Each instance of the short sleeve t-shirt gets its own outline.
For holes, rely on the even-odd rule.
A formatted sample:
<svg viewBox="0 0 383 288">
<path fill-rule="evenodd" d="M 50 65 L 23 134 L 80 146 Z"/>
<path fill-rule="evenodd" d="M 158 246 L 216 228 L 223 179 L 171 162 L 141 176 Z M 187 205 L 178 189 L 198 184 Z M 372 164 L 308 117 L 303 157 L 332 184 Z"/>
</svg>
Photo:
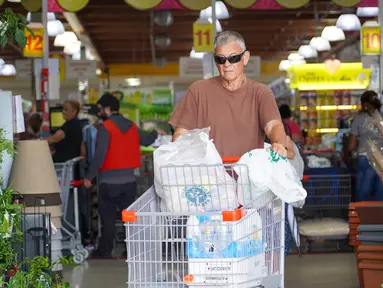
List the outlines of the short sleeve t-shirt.
<svg viewBox="0 0 383 288">
<path fill-rule="evenodd" d="M 181 102 L 178 106 L 169 122 L 171 125 L 189 130 L 211 127 L 210 136 L 213 141 L 220 155 L 224 157 L 235 156 L 241 156 L 252 149 L 263 148 L 266 135 L 264 129 L 267 123 L 273 120 L 281 120 L 278 108 L 272 92 L 267 86 L 252 80 L 246 79 L 243 85 L 237 91 L 229 91 L 223 87 L 218 77 L 198 81 L 191 85 Z"/>
<path fill-rule="evenodd" d="M 362 112 L 355 117 L 352 123 L 351 130 L 351 134 L 357 137 L 359 141 L 358 146 L 357 153 L 360 155 L 365 155 L 367 150 L 366 149 L 368 144 L 367 140 L 371 140 L 375 142 L 380 143 L 381 147 L 383 147 L 383 140 L 380 132 L 374 120 L 368 113 Z"/>
<path fill-rule="evenodd" d="M 60 163 L 65 162 L 72 159 L 81 156 L 81 146 L 83 139 L 83 134 L 81 122 L 79 119 L 71 119 L 73 120 L 66 121 L 60 129 L 65 133 L 65 138 L 61 141 L 55 144 L 55 152 L 53 155 L 53 161 L 56 163 Z"/>
</svg>

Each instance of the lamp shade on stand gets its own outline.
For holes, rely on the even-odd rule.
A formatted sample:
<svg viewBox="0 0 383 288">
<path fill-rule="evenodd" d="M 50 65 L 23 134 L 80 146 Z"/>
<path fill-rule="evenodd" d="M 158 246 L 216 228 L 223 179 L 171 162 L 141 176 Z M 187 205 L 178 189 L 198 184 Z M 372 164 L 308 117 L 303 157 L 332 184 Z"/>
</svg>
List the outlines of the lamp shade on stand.
<svg viewBox="0 0 383 288">
<path fill-rule="evenodd" d="M 61 231 L 61 199 L 60 195 L 61 191 L 53 161 L 47 141 L 39 140 L 18 141 L 17 153 L 11 171 L 10 182 L 14 191 L 20 195 L 21 201 L 25 205 L 24 213 L 33 214 L 50 214 L 51 218 L 52 236 L 50 240 L 52 243 L 51 252 L 52 262 L 57 261 L 62 256 Z M 55 271 L 62 270 L 62 266 L 53 267 Z"/>
</svg>

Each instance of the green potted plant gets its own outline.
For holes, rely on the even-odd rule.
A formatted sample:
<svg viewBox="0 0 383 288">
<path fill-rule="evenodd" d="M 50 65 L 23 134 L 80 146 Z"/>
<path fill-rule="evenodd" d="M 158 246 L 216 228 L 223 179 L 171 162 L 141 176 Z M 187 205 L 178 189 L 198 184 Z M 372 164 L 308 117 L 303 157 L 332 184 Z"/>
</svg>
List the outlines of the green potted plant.
<svg viewBox="0 0 383 288">
<path fill-rule="evenodd" d="M 27 42 L 27 38 L 25 34 L 25 28 L 33 37 L 33 32 L 28 28 L 26 19 L 23 15 L 15 13 L 9 8 L 6 8 L 4 12 L 0 14 L 0 44 L 3 48 L 11 41 L 15 41 L 20 48 L 24 48 Z"/>
</svg>

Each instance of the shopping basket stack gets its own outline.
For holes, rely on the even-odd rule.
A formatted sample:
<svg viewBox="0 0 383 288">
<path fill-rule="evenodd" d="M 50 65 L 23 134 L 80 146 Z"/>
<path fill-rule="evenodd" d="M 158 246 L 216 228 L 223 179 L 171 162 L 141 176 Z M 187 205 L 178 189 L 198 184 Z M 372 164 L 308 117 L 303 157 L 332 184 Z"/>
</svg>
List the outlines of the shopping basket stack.
<svg viewBox="0 0 383 288">
<path fill-rule="evenodd" d="M 151 187 L 141 197 L 121 214 L 126 228 L 127 260 L 129 270 L 128 287 L 225 287 L 229 288 L 246 287 L 263 287 L 267 288 L 284 287 L 283 275 L 284 271 L 284 225 L 285 205 L 281 200 L 268 194 L 248 203 L 241 208 L 231 211 L 224 211 L 203 209 L 199 210 L 192 206 L 188 211 L 174 212 L 164 212 L 161 205 L 161 199 L 156 193 L 155 188 Z M 198 182 L 195 178 L 191 183 L 164 188 L 174 190 L 174 199 L 187 191 L 191 197 L 199 201 L 205 201 L 201 192 L 216 189 L 220 192 L 227 191 L 224 184 L 219 184 L 211 179 L 200 177 Z M 234 164 L 193 167 L 193 169 L 226 169 L 228 174 L 234 176 Z M 236 190 L 240 184 L 247 186 L 242 189 L 250 189 L 250 180 L 241 179 L 241 183 L 234 183 Z M 168 166 L 160 169 L 185 169 L 191 166 Z M 183 179 L 177 179 L 176 183 L 181 183 Z M 212 203 L 215 207 L 221 203 Z"/>
<path fill-rule="evenodd" d="M 360 288 L 379 287 L 383 282 L 383 201 L 378 202 L 364 202 L 352 203 L 350 206 L 350 226 L 353 225 L 353 234 L 350 234 L 350 244 L 355 246 L 358 268 L 360 284 Z M 354 227 L 358 226 L 356 232 Z"/>
</svg>

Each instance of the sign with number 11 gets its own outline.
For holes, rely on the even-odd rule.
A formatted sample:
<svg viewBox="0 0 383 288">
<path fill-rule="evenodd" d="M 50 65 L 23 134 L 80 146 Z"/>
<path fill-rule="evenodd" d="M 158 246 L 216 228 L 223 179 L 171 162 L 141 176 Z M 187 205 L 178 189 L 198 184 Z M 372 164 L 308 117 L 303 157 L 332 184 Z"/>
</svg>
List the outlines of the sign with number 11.
<svg viewBox="0 0 383 288">
<path fill-rule="evenodd" d="M 208 22 L 202 22 L 198 21 L 193 24 L 193 34 L 194 50 L 197 52 L 212 52 L 212 51 L 214 47 L 214 37 L 213 24 L 212 24 Z"/>
<path fill-rule="evenodd" d="M 25 30 L 25 34 L 27 38 L 27 42 L 25 47 L 23 50 L 23 56 L 26 57 L 41 57 L 43 56 L 44 44 L 43 46 L 44 40 L 44 29 L 42 28 L 29 28 L 33 31 L 34 35 L 33 37 L 27 30 Z"/>
</svg>

